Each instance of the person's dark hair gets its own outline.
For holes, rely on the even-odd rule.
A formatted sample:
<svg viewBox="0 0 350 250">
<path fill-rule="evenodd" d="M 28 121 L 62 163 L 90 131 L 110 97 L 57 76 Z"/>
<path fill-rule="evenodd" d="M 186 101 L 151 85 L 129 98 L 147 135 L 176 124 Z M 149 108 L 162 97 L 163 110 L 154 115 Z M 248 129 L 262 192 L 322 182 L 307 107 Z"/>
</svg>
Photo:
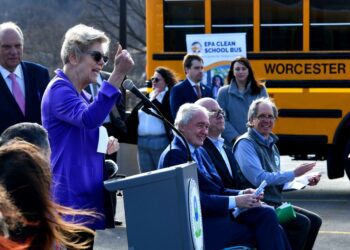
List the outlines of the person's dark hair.
<svg viewBox="0 0 350 250">
<path fill-rule="evenodd" d="M 192 64 L 193 61 L 195 60 L 199 61 L 203 63 L 204 62 L 202 57 L 196 54 L 186 54 L 183 60 L 183 65 L 185 72 L 186 70 L 186 68 L 191 68 Z"/>
<path fill-rule="evenodd" d="M 264 83 L 259 81 L 255 78 L 255 75 L 251 65 L 248 59 L 244 57 L 240 56 L 238 57 L 237 57 L 231 62 L 227 77 L 227 83 L 230 84 L 231 84 L 232 80 L 235 80 L 234 71 L 234 65 L 236 62 L 240 62 L 241 63 L 248 68 L 248 72 L 249 72 L 247 81 L 246 85 L 247 84 L 250 82 L 251 82 L 251 90 L 253 94 L 257 94 L 260 93 L 261 90 L 264 85 Z"/>
<path fill-rule="evenodd" d="M 79 224 L 73 224 L 65 221 L 60 217 L 63 215 L 92 215 L 92 212 L 82 211 L 78 211 L 58 205 L 51 200 L 51 175 L 48 161 L 43 155 L 39 148 L 31 144 L 24 141 L 13 140 L 0 148 L 0 182 L 9 194 L 14 204 L 20 211 L 26 222 L 21 230 L 12 231 L 11 240 L 24 243 L 27 239 L 31 239 L 30 245 L 29 249 L 36 249 L 41 250 L 51 249 L 54 243 L 58 245 L 76 249 L 84 249 L 88 247 L 90 242 L 78 243 L 72 240 L 73 235 L 82 232 L 94 234 L 92 230 Z"/>
<path fill-rule="evenodd" d="M 23 140 L 32 144 L 40 148 L 42 152 L 45 156 L 49 158 L 51 152 L 49 143 L 48 138 L 48 133 L 44 127 L 36 123 L 22 122 L 9 127 L 1 134 L 0 139 L 0 146 L 5 144 L 9 142 L 14 139 Z"/>
<path fill-rule="evenodd" d="M 154 70 L 163 77 L 165 82 L 169 89 L 171 89 L 177 82 L 176 76 L 174 72 L 170 69 L 165 67 L 158 67 Z"/>
<path fill-rule="evenodd" d="M 22 122 L 24 123 L 19 123 L 11 126 L 6 129 L 1 135 L 0 140 L 0 145 L 6 144 L 8 142 L 13 139 L 18 138 L 23 139 L 23 140 L 35 145 L 40 148 L 45 149 L 49 149 L 48 135 L 46 130 L 40 125 L 36 123 Z"/>
<path fill-rule="evenodd" d="M 218 78 L 220 79 L 220 86 L 223 86 L 224 85 L 224 81 L 222 77 L 219 75 L 214 75 L 212 78 L 212 87 L 216 86 L 215 80 Z"/>
</svg>

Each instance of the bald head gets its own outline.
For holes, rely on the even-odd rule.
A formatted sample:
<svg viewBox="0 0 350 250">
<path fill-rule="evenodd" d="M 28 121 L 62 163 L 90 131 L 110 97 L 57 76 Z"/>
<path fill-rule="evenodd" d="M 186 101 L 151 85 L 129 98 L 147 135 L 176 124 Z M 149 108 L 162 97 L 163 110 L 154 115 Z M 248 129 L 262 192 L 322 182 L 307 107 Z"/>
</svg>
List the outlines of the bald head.
<svg viewBox="0 0 350 250">
<path fill-rule="evenodd" d="M 211 98 L 205 97 L 207 98 L 202 98 L 196 101 L 195 104 L 197 104 L 203 107 L 208 111 L 209 115 L 209 123 L 210 123 L 208 132 L 208 136 L 215 139 L 219 137 L 224 130 L 225 128 L 224 112 L 223 111 L 216 100 Z"/>
<path fill-rule="evenodd" d="M 22 59 L 23 53 L 23 34 L 21 30 L 15 23 L 11 22 L 8 22 L 0 24 L 0 65 L 2 66 L 10 72 L 13 72 L 20 63 Z"/>
</svg>

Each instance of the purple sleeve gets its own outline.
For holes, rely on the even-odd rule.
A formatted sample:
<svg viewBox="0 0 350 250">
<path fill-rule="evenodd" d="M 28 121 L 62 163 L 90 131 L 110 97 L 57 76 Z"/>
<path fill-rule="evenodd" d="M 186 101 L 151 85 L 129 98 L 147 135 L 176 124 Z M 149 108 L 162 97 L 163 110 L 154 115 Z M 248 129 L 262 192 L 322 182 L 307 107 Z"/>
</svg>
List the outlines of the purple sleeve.
<svg viewBox="0 0 350 250">
<path fill-rule="evenodd" d="M 83 127 L 91 129 L 101 126 L 106 116 L 108 115 L 116 101 L 121 101 L 121 94 L 119 90 L 107 82 L 103 82 L 100 90 L 95 100 L 90 104 L 71 86 L 64 83 L 60 83 L 58 80 L 52 87 L 50 96 L 51 110 L 54 116 L 61 120 L 78 127 Z"/>
</svg>

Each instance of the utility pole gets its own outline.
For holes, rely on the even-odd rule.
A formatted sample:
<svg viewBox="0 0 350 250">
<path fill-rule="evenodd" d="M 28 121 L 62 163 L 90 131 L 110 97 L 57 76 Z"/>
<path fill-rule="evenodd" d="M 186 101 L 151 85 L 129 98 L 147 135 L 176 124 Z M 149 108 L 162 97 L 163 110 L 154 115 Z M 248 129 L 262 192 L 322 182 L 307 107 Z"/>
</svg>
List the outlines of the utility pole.
<svg viewBox="0 0 350 250">
<path fill-rule="evenodd" d="M 125 0 L 120 0 L 120 23 L 119 38 L 119 42 L 124 49 L 128 48 L 127 47 L 127 28 L 126 21 L 127 5 L 127 1 Z"/>
</svg>

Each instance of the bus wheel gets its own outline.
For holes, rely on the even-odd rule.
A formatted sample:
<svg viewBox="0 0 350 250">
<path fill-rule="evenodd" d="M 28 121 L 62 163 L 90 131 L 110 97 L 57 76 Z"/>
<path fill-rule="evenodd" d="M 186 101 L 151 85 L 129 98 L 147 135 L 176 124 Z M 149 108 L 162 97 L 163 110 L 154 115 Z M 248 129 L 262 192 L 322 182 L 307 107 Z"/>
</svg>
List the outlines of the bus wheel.
<svg viewBox="0 0 350 250">
<path fill-rule="evenodd" d="M 345 170 L 348 177 L 350 180 L 350 140 L 349 138 L 345 145 L 343 153 L 343 159 L 342 163 L 343 161 L 344 170 Z"/>
</svg>

